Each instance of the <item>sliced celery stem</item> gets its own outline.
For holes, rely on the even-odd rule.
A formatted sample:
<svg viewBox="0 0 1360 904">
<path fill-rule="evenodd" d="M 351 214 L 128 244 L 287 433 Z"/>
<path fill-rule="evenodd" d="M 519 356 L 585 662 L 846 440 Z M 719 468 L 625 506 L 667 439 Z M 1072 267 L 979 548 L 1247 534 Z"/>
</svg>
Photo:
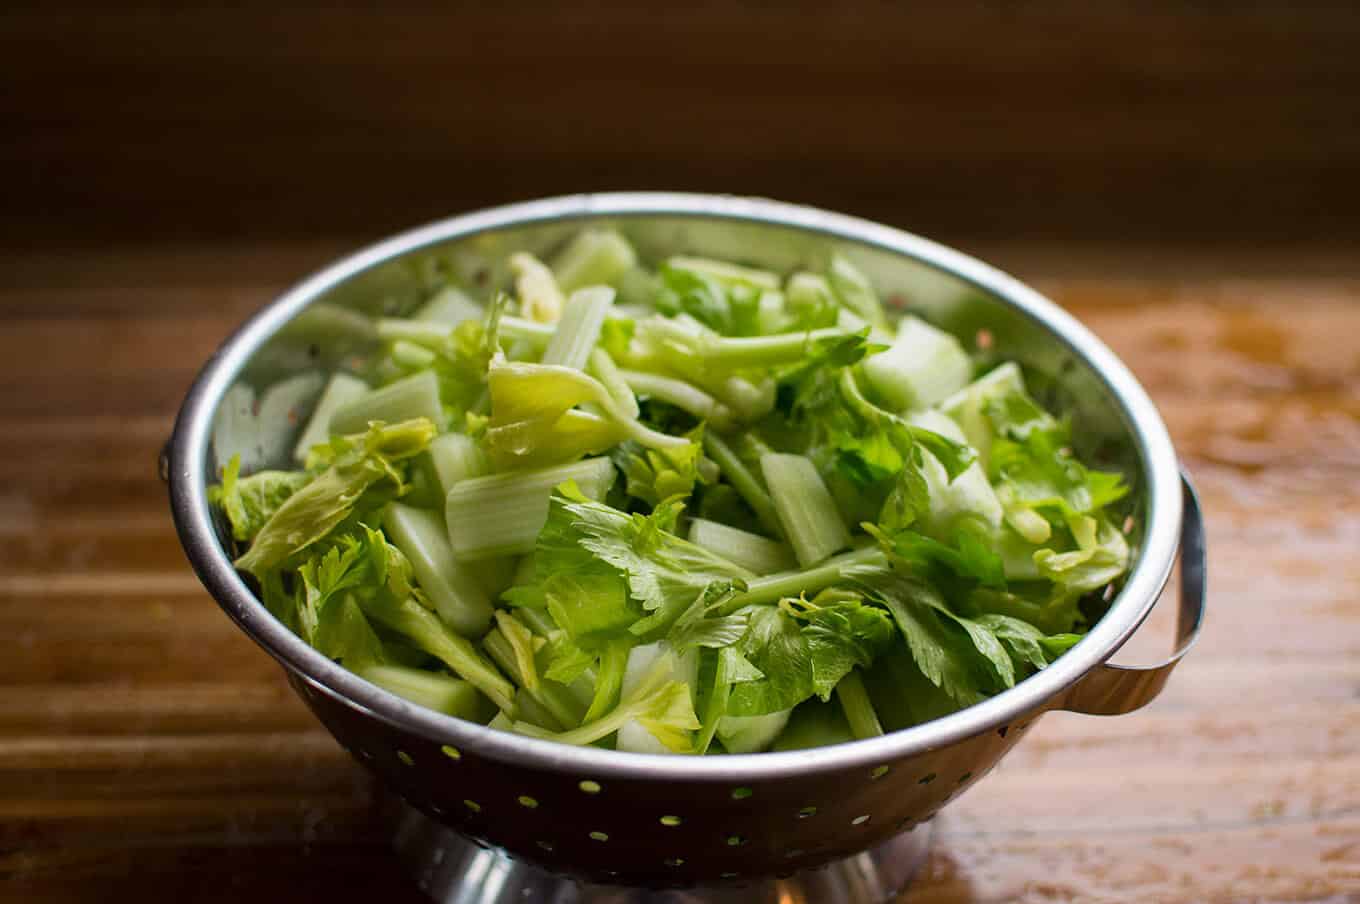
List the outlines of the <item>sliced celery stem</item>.
<svg viewBox="0 0 1360 904">
<path fill-rule="evenodd" d="M 336 373 L 330 380 L 320 398 L 310 420 L 299 437 L 294 450 L 294 459 L 299 463 L 304 463 L 312 446 L 327 442 L 330 436 L 330 421 L 335 411 L 350 402 L 366 394 L 371 389 L 363 380 L 345 373 Z"/>
<path fill-rule="evenodd" d="M 390 353 L 391 359 L 400 367 L 410 371 L 415 371 L 430 367 L 434 364 L 436 357 L 435 353 L 424 347 L 405 340 L 397 340 L 392 343 Z"/>
<path fill-rule="evenodd" d="M 640 411 L 635 394 L 625 379 L 622 372 L 607 351 L 597 347 L 591 351 L 588 363 L 588 373 L 596 378 L 609 392 L 614 399 L 622 413 L 631 418 L 638 418 Z"/>
<path fill-rule="evenodd" d="M 483 638 L 482 643 L 493 661 L 539 704 L 552 715 L 555 721 L 565 728 L 573 728 L 581 723 L 585 707 L 579 707 L 574 697 L 561 684 L 540 678 L 537 688 L 529 688 L 519 670 L 512 646 L 499 629 L 494 629 Z"/>
<path fill-rule="evenodd" d="M 616 641 L 606 646 L 601 654 L 594 698 L 582 721 L 584 723 L 590 723 L 602 717 L 617 705 L 632 644 L 626 641 Z"/>
<path fill-rule="evenodd" d="M 776 536 L 783 537 L 783 529 L 770 497 L 758 480 L 726 442 L 711 431 L 704 431 L 703 444 L 706 451 L 735 489 L 751 508 L 763 526 Z"/>
<path fill-rule="evenodd" d="M 690 541 L 758 575 L 765 575 L 789 570 L 796 567 L 796 561 L 790 550 L 783 544 L 758 535 L 722 523 L 694 517 L 690 523 L 689 537 Z"/>
<path fill-rule="evenodd" d="M 504 340 L 522 340 L 530 342 L 537 346 L 545 346 L 552 338 L 555 332 L 554 324 L 537 322 L 523 318 L 510 315 L 502 315 L 499 321 L 499 337 Z"/>
<path fill-rule="evenodd" d="M 443 661 L 456 674 L 474 685 L 502 710 L 514 711 L 514 685 L 503 677 L 491 663 L 486 660 L 473 644 L 443 623 L 439 616 L 409 597 L 398 602 L 382 595 L 356 594 L 365 615 L 410 639 L 419 648 Z"/>
<path fill-rule="evenodd" d="M 338 408 L 331 417 L 329 428 L 332 433 L 350 434 L 363 432 L 371 421 L 381 421 L 392 424 L 423 416 L 436 424 L 442 423 L 443 415 L 437 378 L 433 371 L 423 371 L 369 392 Z"/>
<path fill-rule="evenodd" d="M 589 357 L 597 342 L 607 313 L 614 300 L 615 293 L 613 289 L 605 287 L 591 287 L 574 292 L 564 306 L 553 336 L 543 354 L 542 363 L 584 369 Z"/>
<path fill-rule="evenodd" d="M 809 567 L 850 544 L 851 538 L 829 491 L 812 462 L 805 456 L 768 452 L 760 457 L 761 470 L 773 504 L 800 565 Z"/>
<path fill-rule="evenodd" d="M 430 444 L 428 454 L 442 492 L 445 497 L 452 486 L 461 480 L 482 476 L 490 470 L 490 463 L 477 441 L 464 434 L 450 433 L 436 437 Z"/>
<path fill-rule="evenodd" d="M 355 670 L 360 677 L 392 693 L 430 709 L 470 721 L 478 721 L 483 709 L 483 704 L 475 687 L 469 682 L 419 669 L 388 665 L 371 665 Z"/>
<path fill-rule="evenodd" d="M 880 736 L 884 733 L 878 717 L 858 672 L 853 670 L 843 677 L 836 687 L 836 695 L 855 738 L 860 740 Z"/>
<path fill-rule="evenodd" d="M 853 569 L 887 568 L 887 557 L 878 547 L 870 546 L 833 557 L 810 569 L 773 575 L 749 581 L 747 590 L 737 594 L 721 607 L 720 614 L 729 614 L 749 605 L 774 603 L 785 597 L 796 597 L 803 592 L 812 593 L 853 578 Z"/>
<path fill-rule="evenodd" d="M 436 321 L 395 318 L 381 318 L 377 321 L 376 328 L 379 337 L 391 342 L 404 341 L 434 351 L 443 351 L 447 349 L 452 329 L 449 325 Z"/>
<path fill-rule="evenodd" d="M 552 269 L 563 291 L 571 291 L 588 285 L 613 284 L 627 271 L 638 263 L 636 254 L 631 246 L 621 235 L 611 230 L 587 230 L 578 234 L 558 255 L 552 262 Z"/>
<path fill-rule="evenodd" d="M 454 557 L 443 518 L 437 512 L 415 508 L 399 503 L 391 503 L 383 515 L 383 526 L 390 540 L 409 560 L 418 582 L 443 620 L 458 633 L 474 637 L 484 632 L 490 622 L 493 610 L 487 595 L 468 568 L 459 564 Z"/>
<path fill-rule="evenodd" d="M 621 374 L 629 388 L 636 393 L 673 405 L 701 419 L 709 420 L 720 429 L 728 425 L 732 417 L 731 410 L 706 392 L 680 379 L 632 370 L 621 370 Z"/>
</svg>

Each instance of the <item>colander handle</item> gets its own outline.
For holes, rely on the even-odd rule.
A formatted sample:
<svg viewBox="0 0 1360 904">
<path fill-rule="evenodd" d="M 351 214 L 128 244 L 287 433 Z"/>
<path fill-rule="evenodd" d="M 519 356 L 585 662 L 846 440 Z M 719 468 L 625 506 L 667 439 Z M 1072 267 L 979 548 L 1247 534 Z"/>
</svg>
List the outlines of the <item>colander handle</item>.
<svg viewBox="0 0 1360 904">
<path fill-rule="evenodd" d="M 1131 712 L 1148 704 L 1160 694 L 1172 672 L 1197 639 L 1203 622 L 1206 586 L 1205 531 L 1198 497 L 1186 474 L 1182 472 L 1183 496 L 1183 517 L 1179 550 L 1180 572 L 1178 638 L 1176 651 L 1165 661 L 1152 667 L 1132 667 L 1103 663 L 1072 687 L 1060 708 L 1089 715 L 1118 715 Z"/>
</svg>

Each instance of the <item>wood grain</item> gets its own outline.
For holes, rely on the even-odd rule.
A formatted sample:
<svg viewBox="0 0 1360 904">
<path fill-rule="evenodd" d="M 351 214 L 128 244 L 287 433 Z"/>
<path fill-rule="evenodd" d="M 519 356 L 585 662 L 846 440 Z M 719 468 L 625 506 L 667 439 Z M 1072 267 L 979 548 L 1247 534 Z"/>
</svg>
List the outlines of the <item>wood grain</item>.
<svg viewBox="0 0 1360 904">
<path fill-rule="evenodd" d="M 376 788 L 295 701 L 272 662 L 231 625 L 190 574 L 172 530 L 154 463 L 175 406 L 198 364 L 241 318 L 338 247 L 236 243 L 217 250 L 184 242 L 165 248 L 49 249 L 16 259 L 0 298 L 0 459 L 12 465 L 0 471 L 0 901 L 173 900 L 419 900 L 384 849 Z M 1276 276 L 1245 280 L 1174 267 L 1113 269 L 1078 262 L 1054 249 L 1001 248 L 1001 257 L 1094 328 L 1128 362 L 1155 398 L 1201 491 L 1209 520 L 1211 593 L 1209 628 L 1162 698 L 1142 713 L 1111 719 L 1049 715 L 995 773 L 942 813 L 933 854 L 907 902 L 1141 900 L 1174 902 L 1340 900 L 1360 895 L 1360 602 L 1360 350 L 1360 272 L 1291 276 L 1288 261 L 1243 263 Z M 1169 606 L 1118 657 L 1150 661 L 1169 642 Z"/>
</svg>

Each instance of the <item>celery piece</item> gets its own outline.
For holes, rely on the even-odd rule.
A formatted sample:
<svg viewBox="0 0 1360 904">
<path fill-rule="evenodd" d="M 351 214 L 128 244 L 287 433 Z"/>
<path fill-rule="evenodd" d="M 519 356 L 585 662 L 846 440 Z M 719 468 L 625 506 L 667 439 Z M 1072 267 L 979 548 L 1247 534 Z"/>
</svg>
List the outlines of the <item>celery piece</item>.
<svg viewBox="0 0 1360 904">
<path fill-rule="evenodd" d="M 732 754 L 758 753 L 768 747 L 784 729 L 793 710 L 787 709 L 757 716 L 726 716 L 720 719 L 717 725 L 716 733 L 726 750 Z"/>
<path fill-rule="evenodd" d="M 836 695 L 854 737 L 860 740 L 879 736 L 884 733 L 878 717 L 860 676 L 857 671 L 852 670 L 845 675 L 836 686 Z"/>
<path fill-rule="evenodd" d="M 517 718 L 526 723 L 540 729 L 551 732 L 560 731 L 564 728 L 550 711 L 526 689 L 520 687 L 515 694 L 515 702 L 518 713 Z"/>
<path fill-rule="evenodd" d="M 541 363 L 584 369 L 592 350 L 598 341 L 605 317 L 614 299 L 614 290 L 607 287 L 591 287 L 575 291 L 566 302 L 552 338 L 542 356 Z"/>
<path fill-rule="evenodd" d="M 783 293 L 775 291 L 764 291 L 759 298 L 757 305 L 757 324 L 760 334 L 769 335 L 783 332 L 790 323 L 790 318 L 787 312 Z"/>
<path fill-rule="evenodd" d="M 389 353 L 391 360 L 404 370 L 411 371 L 423 370 L 432 366 L 436 359 L 435 353 L 425 347 L 403 340 L 398 340 L 392 343 Z"/>
<path fill-rule="evenodd" d="M 534 680 L 534 686 L 530 687 L 517 663 L 513 647 L 501 630 L 497 628 L 488 633 L 482 642 L 492 660 L 524 690 L 529 698 L 551 715 L 553 722 L 561 728 L 574 728 L 580 725 L 586 708 L 572 693 L 568 688 L 557 682 L 544 678 Z"/>
<path fill-rule="evenodd" d="M 768 453 L 760 457 L 761 470 L 784 531 L 801 565 L 807 567 L 821 561 L 841 549 L 850 545 L 851 538 L 831 495 L 811 461 L 803 456 L 780 453 Z"/>
<path fill-rule="evenodd" d="M 483 722 L 489 714 L 484 700 L 470 682 L 424 670 L 391 665 L 374 664 L 358 669 L 357 674 L 366 680 L 392 693 L 432 710 L 471 721 Z"/>
<path fill-rule="evenodd" d="M 553 337 L 555 330 L 553 324 L 537 322 L 520 317 L 504 315 L 500 319 L 498 324 L 500 339 L 508 341 L 520 341 L 538 348 L 544 347 Z"/>
<path fill-rule="evenodd" d="M 880 301 L 876 292 L 866 276 L 843 256 L 835 253 L 830 262 L 827 274 L 828 282 L 834 293 L 843 306 L 864 319 L 873 327 L 882 328 L 887 327 L 887 321 Z"/>
<path fill-rule="evenodd" d="M 455 632 L 434 613 L 410 597 L 400 600 L 393 599 L 390 594 L 355 594 L 364 614 L 374 621 L 406 637 L 417 647 L 442 661 L 459 677 L 470 682 L 502 710 L 515 711 L 514 696 L 515 686 L 503 676 L 468 639 Z"/>
<path fill-rule="evenodd" d="M 582 493 L 593 499 L 602 499 L 614 480 L 615 472 L 610 459 L 601 457 L 548 468 L 484 476 L 460 481 L 449 491 L 446 502 L 446 521 L 454 554 L 457 559 L 469 561 L 532 551 L 539 532 L 546 523 L 550 498 L 555 486 L 573 479 Z"/>
<path fill-rule="evenodd" d="M 298 439 L 293 452 L 294 460 L 301 464 L 305 462 L 309 450 L 315 445 L 327 442 L 330 436 L 330 421 L 335 411 L 367 393 L 370 388 L 363 380 L 345 373 L 336 373 L 331 378 L 323 392 L 310 419 Z"/>
<path fill-rule="evenodd" d="M 376 328 L 379 338 L 391 342 L 406 342 L 433 351 L 442 351 L 447 347 L 453 328 L 440 322 L 398 318 L 380 318 L 376 323 Z"/>
<path fill-rule="evenodd" d="M 929 510 L 925 526 L 935 536 L 950 536 L 954 525 L 961 517 L 978 517 L 994 531 L 1000 527 L 1003 515 L 1002 506 L 980 463 L 976 461 L 951 481 L 944 467 L 932 453 L 922 450 L 923 466 L 921 470 L 929 491 Z M 907 419 L 912 425 L 926 429 L 960 443 L 967 443 L 964 433 L 954 421 L 938 410 L 928 409 L 910 414 Z M 1043 525 L 1045 531 L 1049 523 L 1032 511 L 1021 509 L 1016 516 L 1023 518 L 1020 512 L 1030 515 Z M 1038 542 L 1048 539 L 1043 535 Z"/>
<path fill-rule="evenodd" d="M 471 570 L 457 562 L 449 545 L 447 532 L 439 513 L 392 502 L 387 508 L 383 520 L 384 531 L 393 544 L 408 558 L 418 582 L 442 619 L 464 636 L 480 636 L 490 623 L 492 607 L 483 587 L 476 581 Z"/>
<path fill-rule="evenodd" d="M 454 326 L 466 320 L 482 320 L 485 315 L 485 308 L 460 290 L 453 287 L 446 287 L 438 292 L 415 313 L 413 319 L 442 324 L 448 327 Z"/>
<path fill-rule="evenodd" d="M 369 392 L 337 408 L 331 417 L 329 428 L 332 433 L 348 434 L 359 433 L 367 429 L 370 422 L 377 421 L 392 424 L 416 418 L 425 418 L 437 425 L 443 422 L 443 412 L 440 401 L 438 380 L 433 371 L 425 371 L 399 380 Z"/>
<path fill-rule="evenodd" d="M 987 404 L 990 400 L 1014 393 L 1025 394 L 1025 384 L 1022 372 L 1014 362 L 1006 362 L 959 390 L 940 403 L 939 409 L 959 424 L 969 443 L 977 449 L 980 461 L 986 471 L 990 457 L 993 430 L 985 414 Z"/>
<path fill-rule="evenodd" d="M 696 648 L 678 656 L 664 641 L 633 647 L 629 653 L 621 688 L 622 698 L 626 699 L 644 683 L 657 680 L 663 675 L 666 679 L 683 685 L 689 694 L 692 708 L 693 691 L 698 679 L 698 652 Z M 617 750 L 640 753 L 667 754 L 677 752 L 672 746 L 657 736 L 640 720 L 632 719 L 619 726 L 616 743 Z"/>
<path fill-rule="evenodd" d="M 798 272 L 789 277 L 785 289 L 788 305 L 792 310 L 800 312 L 818 309 L 836 300 L 830 285 L 825 277 L 807 272 Z"/>
<path fill-rule="evenodd" d="M 455 483 L 469 478 L 482 476 L 490 471 L 490 462 L 478 442 L 465 434 L 449 433 L 436 437 L 430 444 L 428 454 L 444 498 Z"/>
<path fill-rule="evenodd" d="M 710 421 L 716 429 L 726 429 L 732 423 L 732 412 L 728 407 L 697 387 L 680 379 L 641 371 L 621 370 L 621 374 L 627 385 L 634 393 L 668 403 L 701 419 Z"/>
<path fill-rule="evenodd" d="M 783 529 L 770 496 L 758 478 L 742 461 L 726 442 L 711 431 L 705 431 L 703 442 L 705 450 L 732 486 L 750 507 L 764 527 L 776 536 L 783 536 Z"/>
<path fill-rule="evenodd" d="M 521 252 L 510 255 L 508 261 L 509 266 L 515 277 L 516 291 L 520 300 L 522 316 L 531 321 L 541 323 L 553 323 L 560 317 L 564 303 L 564 298 L 551 270 L 535 257 L 527 253 Z"/>
<path fill-rule="evenodd" d="M 690 521 L 689 537 L 690 541 L 758 575 L 765 575 L 793 569 L 797 563 L 790 549 L 783 544 L 752 533 L 702 518 L 695 518 Z"/>
<path fill-rule="evenodd" d="M 865 377 L 889 409 L 901 411 L 934 405 L 967 385 L 972 373 L 972 361 L 954 336 L 915 317 L 904 317 L 898 324 L 896 337 L 889 349 L 867 358 L 861 365 Z"/>
<path fill-rule="evenodd" d="M 618 233 L 612 230 L 584 230 L 576 235 L 572 240 L 552 261 L 552 269 L 561 288 L 569 292 L 591 285 L 614 285 L 637 264 L 637 256 L 631 245 Z"/>
<path fill-rule="evenodd" d="M 720 607 L 719 614 L 729 614 L 752 604 L 775 603 L 785 597 L 796 597 L 803 593 L 812 594 L 836 584 L 863 579 L 876 573 L 885 573 L 889 567 L 886 555 L 877 546 L 868 546 L 830 558 L 811 569 L 778 573 L 748 581 L 748 589 L 735 595 Z"/>
<path fill-rule="evenodd" d="M 607 390 L 625 416 L 636 419 L 640 413 L 636 396 L 624 378 L 623 374 L 608 352 L 601 348 L 594 348 L 590 354 L 587 372 L 598 380 Z"/>
<path fill-rule="evenodd" d="M 686 256 L 675 256 L 666 261 L 665 266 L 671 269 L 684 270 L 715 280 L 726 285 L 741 285 L 763 290 L 778 290 L 780 285 L 779 277 L 772 272 L 705 258 Z"/>
<path fill-rule="evenodd" d="M 815 700 L 809 700 L 796 707 L 788 724 L 775 741 L 772 748 L 776 751 L 799 750 L 850 742 L 854 739 L 839 703 L 825 703 Z"/>
</svg>

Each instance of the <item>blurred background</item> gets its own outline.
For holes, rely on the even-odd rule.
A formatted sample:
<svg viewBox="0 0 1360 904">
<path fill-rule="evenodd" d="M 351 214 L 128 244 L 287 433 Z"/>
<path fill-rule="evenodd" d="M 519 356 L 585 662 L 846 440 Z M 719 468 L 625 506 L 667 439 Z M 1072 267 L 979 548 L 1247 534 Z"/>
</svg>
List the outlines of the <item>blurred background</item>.
<svg viewBox="0 0 1360 904">
<path fill-rule="evenodd" d="M 707 3 L 291 4 L 246 1 L 227 5 L 6 3 L 0 11 L 0 469 L 0 903 L 42 901 L 420 900 L 389 857 L 371 782 L 290 695 L 277 667 L 220 613 L 185 565 L 154 467 L 192 375 L 234 327 L 312 269 L 392 231 L 487 205 L 590 190 L 674 189 L 762 195 L 857 214 L 942 240 L 1002 266 L 1063 304 L 1115 348 L 1153 395 L 1207 504 L 1212 592 L 1208 633 L 1153 708 L 1115 721 L 1052 714 L 997 772 L 940 816 L 935 849 L 908 902 L 1346 900 L 1360 893 L 1360 570 L 1360 106 L 1360 4 L 1311 2 Z M 1168 630 L 1140 635 L 1120 656 L 1148 662 L 1167 645 Z"/>
<path fill-rule="evenodd" d="M 852 212 L 949 240 L 1039 240 L 1331 246 L 1357 238 L 1360 195 L 1360 15 L 1350 3 L 731 3 L 289 4 L 250 2 L 204 6 L 8 5 L 0 32 L 6 187 L 0 229 L 21 242 L 364 238 L 474 207 L 555 194 L 604 189 L 661 188 L 758 194 Z"/>
</svg>

